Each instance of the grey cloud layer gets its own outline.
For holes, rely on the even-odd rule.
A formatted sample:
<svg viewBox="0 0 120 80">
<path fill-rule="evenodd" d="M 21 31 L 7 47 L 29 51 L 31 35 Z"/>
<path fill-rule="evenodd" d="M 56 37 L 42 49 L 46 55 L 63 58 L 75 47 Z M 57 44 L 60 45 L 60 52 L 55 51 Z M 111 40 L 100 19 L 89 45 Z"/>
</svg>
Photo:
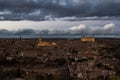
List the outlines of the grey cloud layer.
<svg viewBox="0 0 120 80">
<path fill-rule="evenodd" d="M 103 26 L 95 26 L 97 27 L 93 26 L 88 26 L 85 24 L 79 24 L 81 25 L 71 27 L 65 30 L 48 30 L 50 29 L 46 30 L 48 29 L 44 30 L 40 30 L 26 29 L 19 30 L 15 31 L 11 31 L 3 29 L 0 30 L 0 34 L 8 34 L 23 35 L 31 35 L 46 34 L 120 34 L 120 28 L 113 23 L 108 23 L 110 24 L 107 24 Z"/>
<path fill-rule="evenodd" d="M 101 17 L 105 16 L 112 17 L 116 17 L 120 16 L 120 0 L 88 0 L 0 0 L 0 19 L 3 20 L 47 20 L 53 18 L 70 17 L 74 16 L 75 17 L 90 17 L 94 16 Z"/>
</svg>

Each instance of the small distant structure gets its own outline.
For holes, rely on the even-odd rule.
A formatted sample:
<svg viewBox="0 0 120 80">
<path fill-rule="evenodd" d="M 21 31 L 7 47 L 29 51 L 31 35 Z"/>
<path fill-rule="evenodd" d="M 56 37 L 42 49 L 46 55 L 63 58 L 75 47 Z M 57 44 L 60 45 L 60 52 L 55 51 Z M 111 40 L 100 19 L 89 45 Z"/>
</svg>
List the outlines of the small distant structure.
<svg viewBox="0 0 120 80">
<path fill-rule="evenodd" d="M 58 45 L 54 42 L 49 43 L 51 42 L 44 42 L 43 43 L 42 38 L 39 38 L 37 46 L 40 47 L 41 46 L 45 47 L 46 46 L 55 46 Z"/>
<path fill-rule="evenodd" d="M 20 35 L 19 40 L 22 40 L 22 37 Z"/>
<path fill-rule="evenodd" d="M 19 41 L 24 42 L 25 41 L 20 35 L 19 40 Z"/>
<path fill-rule="evenodd" d="M 15 56 L 19 58 L 24 56 L 24 52 L 20 51 L 17 51 Z"/>
<path fill-rule="evenodd" d="M 12 56 L 7 56 L 6 59 L 8 61 L 12 61 L 14 57 Z"/>
<path fill-rule="evenodd" d="M 95 42 L 95 40 L 94 36 L 85 36 L 81 37 L 81 42 Z"/>
</svg>

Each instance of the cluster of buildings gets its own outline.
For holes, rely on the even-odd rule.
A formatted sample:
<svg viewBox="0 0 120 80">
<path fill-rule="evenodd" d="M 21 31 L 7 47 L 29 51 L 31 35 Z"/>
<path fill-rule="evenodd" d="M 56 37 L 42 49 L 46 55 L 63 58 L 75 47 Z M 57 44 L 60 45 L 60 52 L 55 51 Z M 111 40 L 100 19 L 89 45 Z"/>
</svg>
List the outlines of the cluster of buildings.
<svg viewBox="0 0 120 80">
<path fill-rule="evenodd" d="M 16 73 L 20 72 L 21 78 L 20 76 L 17 78 L 25 79 L 27 78 L 32 79 L 32 78 L 44 80 L 65 80 L 63 79 L 70 80 L 106 80 L 117 75 L 116 64 L 119 64 L 119 60 L 115 58 L 112 56 L 112 52 L 110 51 L 112 47 L 107 45 L 107 44 L 97 42 L 94 37 L 82 37 L 81 39 L 69 40 L 65 39 L 57 40 L 50 40 L 52 41 L 44 40 L 43 42 L 42 38 L 39 38 L 37 41 L 36 39 L 16 40 L 5 41 L 5 43 L 1 45 L 0 44 L 0 48 L 6 45 L 7 45 L 7 48 L 4 48 L 1 52 L 5 60 L 4 62 L 6 62 L 6 60 L 9 64 L 2 63 L 2 61 L 3 61 L 1 57 L 0 62 L 2 64 L 0 68 L 1 72 L 3 72 L 7 74 L 8 72 L 12 73 L 12 72 L 16 71 Z M 13 65 L 8 65 L 11 64 Z M 1 73 L 0 76 L 2 75 Z M 8 76 L 9 78 L 9 73 Z M 16 76 L 11 76 L 14 77 Z M 16 58 L 16 62 L 15 60 Z"/>
</svg>

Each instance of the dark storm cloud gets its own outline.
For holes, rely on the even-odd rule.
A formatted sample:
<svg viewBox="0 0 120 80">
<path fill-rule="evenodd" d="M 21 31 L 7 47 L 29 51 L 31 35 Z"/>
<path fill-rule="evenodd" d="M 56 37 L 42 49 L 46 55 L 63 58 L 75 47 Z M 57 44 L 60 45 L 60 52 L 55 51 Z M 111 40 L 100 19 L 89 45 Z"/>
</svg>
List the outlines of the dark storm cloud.
<svg viewBox="0 0 120 80">
<path fill-rule="evenodd" d="M 35 34 L 35 31 L 32 29 L 22 29 L 24 30 L 19 30 L 14 33 L 14 34 L 19 35 L 28 35 Z"/>
<path fill-rule="evenodd" d="M 0 32 L 0 34 L 12 34 L 12 32 L 8 30 L 5 29 L 1 29 Z"/>
<path fill-rule="evenodd" d="M 54 20 L 54 18 L 69 17 L 90 17 L 94 16 L 101 17 L 105 16 L 112 17 L 116 17 L 120 16 L 120 0 L 88 0 L 0 0 L 0 19 L 3 20 L 49 20 L 50 19 Z"/>
</svg>

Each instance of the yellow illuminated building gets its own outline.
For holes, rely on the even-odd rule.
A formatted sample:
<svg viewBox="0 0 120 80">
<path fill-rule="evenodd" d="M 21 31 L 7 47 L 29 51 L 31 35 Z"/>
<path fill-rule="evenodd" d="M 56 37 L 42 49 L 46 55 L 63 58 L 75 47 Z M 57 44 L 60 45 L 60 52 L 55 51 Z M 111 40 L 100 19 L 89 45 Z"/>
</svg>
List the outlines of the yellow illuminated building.
<svg viewBox="0 0 120 80">
<path fill-rule="evenodd" d="M 50 42 L 52 43 L 48 42 L 44 42 L 43 43 L 42 38 L 39 38 L 37 46 L 39 47 L 42 46 L 55 46 L 58 45 L 54 42 Z"/>
<path fill-rule="evenodd" d="M 81 37 L 81 42 L 95 42 L 95 38 L 93 37 Z"/>
</svg>

